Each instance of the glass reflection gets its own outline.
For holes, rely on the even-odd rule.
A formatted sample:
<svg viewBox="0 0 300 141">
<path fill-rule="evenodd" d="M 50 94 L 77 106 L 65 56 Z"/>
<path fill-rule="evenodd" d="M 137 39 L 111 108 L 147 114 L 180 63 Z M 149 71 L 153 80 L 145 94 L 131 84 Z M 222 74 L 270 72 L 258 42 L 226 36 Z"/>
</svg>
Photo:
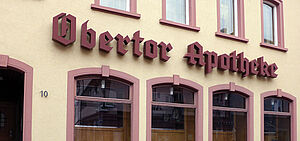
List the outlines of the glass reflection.
<svg viewBox="0 0 300 141">
<path fill-rule="evenodd" d="M 264 117 L 264 141 L 289 141 L 291 140 L 290 136 L 291 132 L 290 131 L 291 129 L 290 124 L 291 126 L 290 116 L 286 116 L 272 115 L 265 114 Z"/>
<path fill-rule="evenodd" d="M 263 6 L 263 12 L 264 28 L 264 42 L 270 44 L 274 44 L 274 26 L 273 7 L 269 5 L 264 3 Z"/>
<path fill-rule="evenodd" d="M 282 112 L 289 112 L 289 106 L 290 102 L 288 100 L 280 98 L 272 97 L 268 98 L 265 98 L 264 103 L 264 110 L 267 111 Z"/>
<path fill-rule="evenodd" d="M 129 99 L 129 91 L 130 87 L 127 85 L 117 81 L 106 79 L 85 79 L 83 80 L 77 80 L 77 86 L 76 88 L 77 96 L 89 96 L 93 97 L 112 98 L 125 99 Z"/>
<path fill-rule="evenodd" d="M 235 92 L 225 91 L 218 91 L 220 92 L 215 92 L 213 95 L 213 106 L 227 107 L 236 108 L 245 108 L 246 106 L 245 101 L 246 103 L 246 98 L 240 94 Z"/>
<path fill-rule="evenodd" d="M 152 97 L 153 97 L 153 101 L 162 102 L 178 103 L 185 104 L 194 104 L 194 92 L 185 88 L 178 86 L 158 86 L 153 88 Z"/>
<path fill-rule="evenodd" d="M 156 105 L 152 106 L 152 141 L 195 141 L 195 109 L 187 108 L 168 107 L 164 106 L 154 106 Z"/>
<path fill-rule="evenodd" d="M 220 31 L 227 34 L 233 35 L 235 34 L 234 31 L 235 26 L 234 21 L 234 0 L 220 0 Z"/>
<path fill-rule="evenodd" d="M 114 140 L 123 141 L 130 141 L 130 105 L 128 104 L 108 103 L 102 102 L 80 101 L 75 101 L 75 124 L 74 133 L 75 141 L 116 141 Z"/>
<path fill-rule="evenodd" d="M 189 24 L 186 21 L 186 10 L 187 12 L 186 7 L 186 0 L 166 0 L 166 19 L 171 21 L 178 22 L 176 23 Z"/>
<path fill-rule="evenodd" d="M 100 5 L 103 6 L 117 9 L 126 11 L 130 11 L 129 10 L 127 7 L 127 1 L 129 0 L 100 0 Z"/>
<path fill-rule="evenodd" d="M 241 112 L 221 111 L 217 110 L 213 110 L 213 141 L 247 141 L 247 113 Z"/>
</svg>

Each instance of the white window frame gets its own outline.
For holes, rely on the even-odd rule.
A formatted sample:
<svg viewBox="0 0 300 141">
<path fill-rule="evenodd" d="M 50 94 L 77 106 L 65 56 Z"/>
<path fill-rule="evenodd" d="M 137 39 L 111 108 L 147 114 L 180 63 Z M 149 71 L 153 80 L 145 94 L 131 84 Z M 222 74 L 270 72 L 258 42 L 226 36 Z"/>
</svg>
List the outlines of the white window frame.
<svg viewBox="0 0 300 141">
<path fill-rule="evenodd" d="M 126 9 L 125 10 L 129 12 L 130 12 L 130 4 L 131 0 L 126 0 Z"/>
<path fill-rule="evenodd" d="M 238 29 L 239 31 L 238 26 L 239 28 L 238 23 L 238 11 L 237 0 L 232 1 L 234 2 L 234 22 L 235 26 L 234 24 L 235 31 L 234 35 L 237 36 L 238 36 Z"/>
<path fill-rule="evenodd" d="M 190 16 L 189 9 L 189 5 L 190 7 L 189 2 L 189 0 L 185 0 L 186 2 L 186 23 L 184 24 L 189 25 L 189 14 Z"/>
<path fill-rule="evenodd" d="M 277 32 L 278 28 L 278 24 L 277 21 L 278 23 L 277 16 L 277 6 L 272 3 L 265 1 L 264 0 L 263 4 L 266 4 L 272 7 L 273 9 L 273 24 L 274 22 L 273 26 L 274 34 L 273 32 L 274 36 L 273 34 L 274 38 L 274 45 L 277 46 L 278 46 L 278 30 Z"/>
</svg>

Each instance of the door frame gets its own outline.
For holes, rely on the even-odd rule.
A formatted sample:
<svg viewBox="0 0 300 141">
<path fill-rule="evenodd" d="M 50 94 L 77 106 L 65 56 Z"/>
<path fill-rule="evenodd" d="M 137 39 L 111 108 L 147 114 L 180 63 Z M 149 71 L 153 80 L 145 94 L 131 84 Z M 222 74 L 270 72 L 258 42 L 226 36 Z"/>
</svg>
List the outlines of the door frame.
<svg viewBox="0 0 300 141">
<path fill-rule="evenodd" d="M 6 68 L 24 73 L 24 96 L 23 103 L 24 101 L 23 108 L 23 141 L 31 141 L 32 137 L 32 98 L 33 78 L 33 68 L 25 63 L 10 57 L 6 55 L 1 55 L 0 53 L 0 68 Z"/>
</svg>

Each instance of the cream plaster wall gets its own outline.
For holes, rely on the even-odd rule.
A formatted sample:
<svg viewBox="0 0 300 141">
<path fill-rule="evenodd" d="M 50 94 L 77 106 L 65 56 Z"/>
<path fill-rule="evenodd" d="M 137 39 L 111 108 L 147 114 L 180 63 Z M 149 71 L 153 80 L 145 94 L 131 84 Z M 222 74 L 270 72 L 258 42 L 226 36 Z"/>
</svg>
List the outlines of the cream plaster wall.
<svg viewBox="0 0 300 141">
<path fill-rule="evenodd" d="M 299 64 L 299 56 L 300 52 L 298 43 L 300 30 L 299 26 L 300 0 L 290 0 L 284 1 L 285 46 L 290 50 L 286 53 L 259 47 L 261 35 L 260 0 L 245 0 L 245 30 L 249 43 L 242 43 L 217 37 L 214 35 L 217 27 L 217 19 L 216 0 L 197 0 L 197 25 L 201 28 L 200 33 L 158 24 L 161 17 L 161 0 L 138 0 L 137 12 L 141 15 L 141 19 L 134 19 L 92 10 L 90 6 L 94 0 L 0 0 L 0 53 L 22 61 L 34 67 L 32 141 L 64 141 L 66 134 L 66 119 L 67 71 L 75 69 L 89 67 L 99 67 L 103 65 L 109 65 L 111 69 L 122 71 L 132 75 L 140 79 L 140 141 L 146 141 L 146 88 L 146 80 L 155 77 L 178 75 L 183 78 L 197 82 L 204 87 L 204 141 L 208 141 L 208 116 L 208 87 L 219 84 L 229 83 L 231 81 L 254 92 L 255 124 L 255 141 L 260 141 L 260 94 L 266 91 L 280 89 L 293 95 L 300 99 L 298 90 L 300 81 Z M 237 53 L 244 51 L 247 58 L 252 59 L 264 56 L 266 61 L 270 63 L 274 62 L 279 66 L 277 79 L 263 79 L 256 76 L 241 78 L 241 74 L 217 71 L 215 68 L 212 73 L 204 75 L 204 68 L 188 66 L 183 56 L 186 52 L 188 44 L 197 41 L 203 46 L 205 50 L 214 51 L 220 54 L 229 53 L 237 49 Z M 101 32 L 109 31 L 114 37 L 118 33 L 131 36 L 136 30 L 141 30 L 141 36 L 147 40 L 170 42 L 174 48 L 169 54 L 171 58 L 167 63 L 162 62 L 157 58 L 152 61 L 139 57 L 133 57 L 131 44 L 127 47 L 130 51 L 124 56 L 119 56 L 116 52 L 115 42 L 111 43 L 114 49 L 108 54 L 98 51 L 98 38 L 97 45 L 91 52 L 80 48 L 80 27 L 85 20 L 90 20 L 88 26 L 96 31 L 98 37 Z M 77 17 L 77 41 L 69 47 L 64 47 L 51 40 L 52 30 L 52 17 L 62 12 L 68 13 Z M 48 98 L 40 98 L 40 90 L 47 90 L 49 94 Z M 298 114 L 298 135 L 300 135 L 300 118 Z M 298 113 L 300 113 L 300 104 L 298 104 Z"/>
</svg>

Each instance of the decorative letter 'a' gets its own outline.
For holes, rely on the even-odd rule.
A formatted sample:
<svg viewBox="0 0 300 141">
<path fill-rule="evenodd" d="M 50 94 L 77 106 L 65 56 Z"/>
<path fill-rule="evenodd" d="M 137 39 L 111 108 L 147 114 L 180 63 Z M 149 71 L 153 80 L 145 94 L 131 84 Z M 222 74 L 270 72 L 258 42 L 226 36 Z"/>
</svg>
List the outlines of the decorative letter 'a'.
<svg viewBox="0 0 300 141">
<path fill-rule="evenodd" d="M 66 13 L 62 13 L 54 17 L 53 18 L 53 25 L 52 40 L 53 40 L 66 46 L 71 44 L 75 42 L 76 38 L 76 17 L 75 17 L 70 14 L 69 13 L 66 17 Z M 61 27 L 59 30 L 59 21 L 61 18 Z"/>
</svg>

